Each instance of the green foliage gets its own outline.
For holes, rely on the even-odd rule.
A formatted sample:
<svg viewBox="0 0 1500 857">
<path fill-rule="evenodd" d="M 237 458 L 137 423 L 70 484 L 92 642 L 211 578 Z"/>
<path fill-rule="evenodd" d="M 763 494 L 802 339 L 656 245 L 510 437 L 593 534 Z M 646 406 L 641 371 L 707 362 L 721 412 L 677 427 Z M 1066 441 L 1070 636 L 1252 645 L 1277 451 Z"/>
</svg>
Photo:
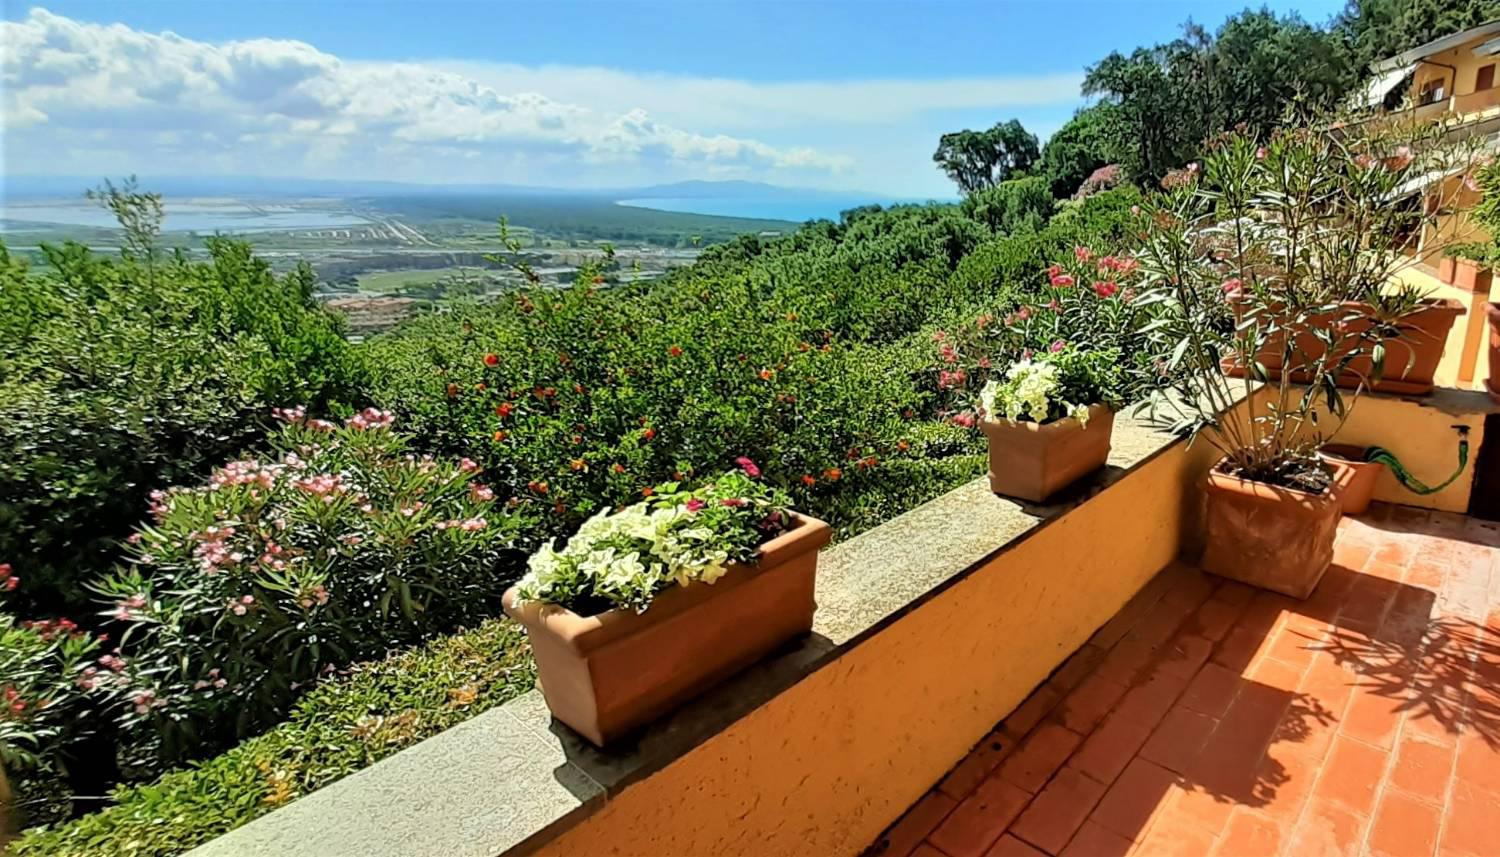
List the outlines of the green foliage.
<svg viewBox="0 0 1500 857">
<path fill-rule="evenodd" d="M 1106 127 L 1098 132 L 1132 177 L 1145 184 L 1196 158 L 1205 139 L 1237 127 L 1262 136 L 1283 123 L 1292 107 L 1308 112 L 1332 109 L 1361 77 L 1363 69 L 1342 33 L 1311 26 L 1295 15 L 1280 17 L 1267 10 L 1246 11 L 1229 18 L 1214 35 L 1189 22 L 1182 37 L 1164 44 L 1138 48 L 1128 55 L 1114 52 L 1088 70 L 1083 87 L 1084 94 L 1102 97 L 1108 106 Z"/>
<path fill-rule="evenodd" d="M 1012 119 L 982 131 L 965 130 L 943 134 L 932 159 L 965 194 L 996 186 L 1008 179 L 1025 173 L 1039 157 L 1038 140 L 1034 135 L 1026 131 L 1018 120 Z"/>
<path fill-rule="evenodd" d="M 1040 175 L 1003 181 L 992 187 L 980 189 L 968 195 L 960 205 L 965 216 L 987 226 L 996 233 L 1011 233 L 1024 230 L 1036 230 L 1042 227 L 1051 216 L 1054 208 L 1054 200 L 1047 179 Z"/>
<path fill-rule="evenodd" d="M 109 808 L 46 829 L 32 830 L 10 848 L 19 857 L 97 857 L 105 854 L 156 857 L 179 854 L 527 691 L 535 680 L 524 635 L 514 623 L 493 619 L 470 631 L 442 637 L 386 660 L 353 668 L 346 677 L 327 681 L 305 695 L 284 723 L 200 765 L 173 771 L 148 784 L 117 788 Z"/>
<path fill-rule="evenodd" d="M 1366 65 L 1386 59 L 1429 41 L 1500 18 L 1500 3 L 1495 0 L 1351 0 L 1335 25 L 1342 31 L 1348 33 L 1362 64 Z"/>
<path fill-rule="evenodd" d="M 87 600 L 81 584 L 91 572 L 107 566 L 154 488 L 192 479 L 258 438 L 258 423 L 274 404 L 307 404 L 322 408 L 350 398 L 361 378 L 360 366 L 338 320 L 312 303 L 312 273 L 303 269 L 279 278 L 241 242 L 210 238 L 208 261 L 162 258 L 144 249 L 119 260 L 96 257 L 79 244 L 45 248 L 49 271 L 34 272 L 0 248 L 0 410 L 7 416 L 0 424 L 0 556 L 14 562 L 25 583 L 19 594 L 23 607 L 45 612 L 78 611 Z"/>
<path fill-rule="evenodd" d="M 216 470 L 207 484 L 153 494 L 153 522 L 131 537 L 131 563 L 92 586 L 114 608 L 107 615 L 125 626 L 120 642 L 126 655 L 129 705 L 121 713 L 120 755 L 125 769 L 154 771 L 262 729 L 282 715 L 300 687 L 333 668 L 498 612 L 499 597 L 529 545 L 519 544 L 533 522 L 493 507 L 494 491 L 474 479 L 477 466 L 412 455 L 386 415 L 368 408 L 341 427 L 304 417 L 299 410 L 281 413 L 287 424 L 272 443 L 282 453 L 277 461 L 238 460 Z"/>
<path fill-rule="evenodd" d="M 1082 108 L 1048 139 L 1041 151 L 1038 172 L 1047 178 L 1053 196 L 1062 199 L 1072 196 L 1089 176 L 1101 167 L 1118 162 L 1122 157 L 1116 147 L 1120 142 L 1118 129 L 1122 120 L 1117 114 L 1122 110 L 1118 105 L 1105 101 Z"/>
</svg>

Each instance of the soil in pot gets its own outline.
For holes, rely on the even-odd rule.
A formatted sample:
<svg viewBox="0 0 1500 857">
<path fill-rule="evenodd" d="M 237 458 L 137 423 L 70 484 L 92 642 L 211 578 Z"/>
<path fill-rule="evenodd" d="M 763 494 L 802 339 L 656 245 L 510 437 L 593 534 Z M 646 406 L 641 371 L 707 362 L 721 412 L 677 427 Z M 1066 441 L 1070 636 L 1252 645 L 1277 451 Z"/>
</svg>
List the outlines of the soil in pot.
<svg viewBox="0 0 1500 857">
<path fill-rule="evenodd" d="M 827 523 L 796 514 L 797 525 L 761 546 L 755 565 L 734 564 L 716 583 L 674 586 L 657 595 L 644 614 L 621 608 L 583 617 L 559 605 L 531 602 L 517 605 L 514 587 L 502 597 L 505 612 L 525 626 L 532 645 L 543 695 L 554 716 L 599 747 L 617 742 L 760 659 L 778 647 L 810 631 L 815 610 L 814 589 L 818 550 L 830 541 L 831 531 Z"/>
<path fill-rule="evenodd" d="M 1208 475 L 1206 485 L 1206 546 L 1200 567 L 1215 574 L 1301 599 L 1311 594 L 1330 564 L 1341 508 L 1337 492 L 1325 486 L 1321 491 L 1309 491 L 1245 479 L 1216 466 Z"/>
<path fill-rule="evenodd" d="M 1043 502 L 1082 477 L 1104 466 L 1110 450 L 1114 414 L 1106 405 L 1098 404 L 1090 407 L 1086 426 L 1071 417 L 1043 424 L 1020 421 L 1013 423 L 1007 420 L 983 420 L 981 427 L 988 439 L 989 471 L 990 486 L 994 493 L 1035 503 Z"/>
<path fill-rule="evenodd" d="M 1339 497 L 1343 514 L 1360 515 L 1366 512 L 1372 500 L 1376 484 L 1385 465 L 1380 462 L 1365 461 L 1366 447 L 1344 444 L 1327 444 L 1319 450 L 1320 457 L 1334 468 L 1334 488 Z"/>
</svg>

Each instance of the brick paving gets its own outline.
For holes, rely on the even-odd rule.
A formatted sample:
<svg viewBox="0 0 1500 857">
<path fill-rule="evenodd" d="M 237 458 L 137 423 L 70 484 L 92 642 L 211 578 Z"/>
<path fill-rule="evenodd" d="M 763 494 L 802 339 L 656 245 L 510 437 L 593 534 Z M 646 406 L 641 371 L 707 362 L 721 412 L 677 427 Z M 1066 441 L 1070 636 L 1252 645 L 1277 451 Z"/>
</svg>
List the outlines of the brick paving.
<svg viewBox="0 0 1500 857">
<path fill-rule="evenodd" d="M 1379 504 L 1368 515 L 1342 522 L 1333 565 L 1314 594 L 1303 602 L 1222 580 L 1180 564 L 1163 571 L 865 853 L 882 857 L 1123 857 L 1127 855 L 1353 857 L 1485 857 L 1500 853 L 1500 526 L 1461 516 Z"/>
</svg>

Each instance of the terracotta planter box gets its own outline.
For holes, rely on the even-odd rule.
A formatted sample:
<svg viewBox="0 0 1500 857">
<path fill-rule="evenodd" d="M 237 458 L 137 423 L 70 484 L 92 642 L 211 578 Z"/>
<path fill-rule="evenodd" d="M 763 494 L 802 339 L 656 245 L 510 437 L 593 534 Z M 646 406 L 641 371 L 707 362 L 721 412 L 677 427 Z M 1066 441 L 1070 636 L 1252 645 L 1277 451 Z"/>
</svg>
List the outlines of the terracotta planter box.
<svg viewBox="0 0 1500 857">
<path fill-rule="evenodd" d="M 1386 352 L 1383 379 L 1368 386 L 1374 391 L 1404 395 L 1426 395 L 1435 388 L 1434 375 L 1443 355 L 1449 332 L 1456 319 L 1466 311 L 1461 301 L 1449 299 L 1430 299 L 1423 301 L 1424 307 L 1401 319 L 1402 334 L 1384 341 Z M 1309 332 L 1297 335 L 1292 381 L 1305 382 L 1309 376 L 1304 367 L 1325 364 L 1321 361 L 1340 359 L 1354 347 L 1355 338 L 1369 328 L 1369 322 L 1350 323 L 1347 334 L 1350 344 L 1329 358 L 1323 343 Z M 1257 355 L 1258 362 L 1265 366 L 1269 380 L 1279 380 L 1282 372 L 1282 338 L 1279 334 L 1272 336 Z M 1354 389 L 1362 378 L 1368 378 L 1373 367 L 1369 356 L 1361 355 L 1351 360 L 1337 380 L 1339 387 Z M 1227 357 L 1223 370 L 1236 377 L 1243 377 L 1246 368 L 1241 362 Z M 1310 319 L 1313 326 L 1326 326 L 1334 324 L 1337 316 L 1325 315 Z M 1243 320 L 1243 304 L 1235 304 L 1236 320 Z M 1349 308 L 1362 308 L 1362 304 L 1348 303 Z"/>
<path fill-rule="evenodd" d="M 1106 405 L 1091 405 L 1086 428 L 1072 417 L 1044 424 L 986 419 L 980 424 L 988 439 L 990 484 L 993 493 L 1040 503 L 1085 475 L 1105 465 L 1109 454 L 1114 414 Z"/>
<path fill-rule="evenodd" d="M 1384 463 L 1364 461 L 1365 447 L 1341 444 L 1329 444 L 1321 448 L 1318 455 L 1335 468 L 1335 487 L 1339 496 L 1342 512 L 1348 515 L 1360 515 L 1366 512 L 1372 500 L 1375 487 Z"/>
<path fill-rule="evenodd" d="M 1454 275 L 1451 281 L 1454 286 L 1468 291 L 1488 295 L 1491 289 L 1492 281 L 1492 273 L 1491 269 L 1471 260 L 1463 259 L 1458 259 L 1455 266 Z"/>
<path fill-rule="evenodd" d="M 1216 467 L 1209 474 L 1206 484 L 1206 546 L 1200 567 L 1215 574 L 1301 599 L 1311 595 L 1332 561 L 1334 540 L 1340 515 L 1340 502 L 1334 489 L 1319 495 L 1259 483 L 1220 473 Z"/>
<path fill-rule="evenodd" d="M 796 526 L 762 546 L 755 565 L 734 564 L 716 583 L 672 587 L 658 595 L 645 613 L 616 609 L 586 618 L 558 605 L 529 602 L 517 607 L 515 587 L 503 596 L 504 611 L 525 627 L 533 649 L 543 695 L 554 716 L 600 747 L 624 737 L 757 661 L 781 645 L 810 631 L 815 608 L 814 583 L 819 549 L 828 543 L 832 532 L 825 522 L 795 514 Z"/>
<path fill-rule="evenodd" d="M 1456 260 L 1455 258 L 1444 255 L 1438 258 L 1437 263 L 1437 275 L 1439 280 L 1447 284 L 1452 284 L 1455 278 Z"/>
<path fill-rule="evenodd" d="M 1449 285 L 1454 284 L 1454 270 L 1457 266 L 1458 260 L 1448 255 L 1442 255 L 1442 257 L 1437 257 L 1437 278 Z"/>
</svg>

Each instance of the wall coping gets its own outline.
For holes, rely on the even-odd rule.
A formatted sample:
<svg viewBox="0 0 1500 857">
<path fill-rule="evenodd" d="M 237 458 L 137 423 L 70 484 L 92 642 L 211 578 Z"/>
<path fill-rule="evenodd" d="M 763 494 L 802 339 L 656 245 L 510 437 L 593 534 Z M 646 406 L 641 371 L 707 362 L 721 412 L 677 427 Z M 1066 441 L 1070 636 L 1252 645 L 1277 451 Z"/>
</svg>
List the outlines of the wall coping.
<svg viewBox="0 0 1500 857">
<path fill-rule="evenodd" d="M 992 495 L 985 478 L 975 480 L 821 553 L 814 633 L 772 658 L 758 664 L 646 730 L 633 744 L 609 753 L 596 750 L 563 725 L 553 722 L 538 689 L 527 693 L 317 791 L 189 852 L 195 857 L 318 857 L 398 855 L 405 857 L 489 857 L 533 851 L 596 812 L 615 795 L 684 756 L 805 677 L 831 666 L 867 639 L 1175 445 L 1187 442 L 1125 411 L 1117 416 L 1108 467 L 1068 490 L 1058 503 L 1038 507 Z M 1482 393 L 1442 390 L 1413 402 L 1451 412 L 1486 412 L 1493 408 Z"/>
</svg>

